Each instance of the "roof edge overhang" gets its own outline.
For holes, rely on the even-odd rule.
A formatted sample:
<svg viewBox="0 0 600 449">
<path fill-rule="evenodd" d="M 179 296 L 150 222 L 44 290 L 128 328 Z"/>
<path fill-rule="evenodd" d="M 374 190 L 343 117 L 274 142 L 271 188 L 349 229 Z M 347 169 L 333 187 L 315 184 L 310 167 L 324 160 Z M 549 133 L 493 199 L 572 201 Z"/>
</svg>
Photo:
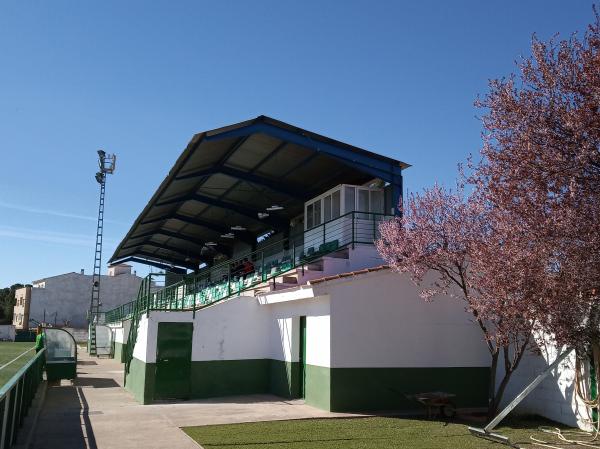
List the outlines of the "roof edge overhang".
<svg viewBox="0 0 600 449">
<path fill-rule="evenodd" d="M 138 257 L 134 254 L 116 257 L 122 250 L 124 245 L 132 236 L 144 218 L 155 205 L 163 193 L 176 178 L 180 170 L 203 142 L 238 137 L 242 137 L 261 133 L 323 153 L 359 170 L 390 183 L 402 190 L 402 170 L 409 168 L 410 164 L 362 149 L 351 145 L 289 124 L 263 115 L 253 119 L 195 134 L 135 221 L 108 261 L 111 264 L 127 261 L 135 261 L 132 259 L 146 260 L 146 257 Z M 164 264 L 165 258 L 158 261 L 139 262 L 155 265 L 160 264 L 176 271 L 178 267 L 193 268 L 183 263 Z"/>
</svg>

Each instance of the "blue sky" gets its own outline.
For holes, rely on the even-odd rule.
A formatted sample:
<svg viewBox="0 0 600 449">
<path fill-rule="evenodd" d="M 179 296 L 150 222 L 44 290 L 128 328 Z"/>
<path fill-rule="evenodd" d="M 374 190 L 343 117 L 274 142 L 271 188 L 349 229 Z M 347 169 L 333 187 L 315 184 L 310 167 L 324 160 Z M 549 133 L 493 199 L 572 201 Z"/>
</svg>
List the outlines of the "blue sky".
<svg viewBox="0 0 600 449">
<path fill-rule="evenodd" d="M 510 74 L 518 57 L 528 53 L 533 31 L 545 40 L 557 32 L 565 36 L 592 21 L 592 1 L 536 0 L 496 2 L 472 1 L 307 1 L 152 1 L 9 1 L 0 2 L 0 149 L 2 161 L 0 180 L 0 286 L 81 269 L 91 272 L 98 190 L 94 177 L 98 148 L 118 154 L 117 171 L 108 181 L 104 257 L 106 261 L 194 133 L 264 114 L 413 164 L 405 173 L 405 186 L 413 192 L 436 182 L 453 184 L 457 163 L 479 150 L 481 127 L 472 101 L 486 89 L 488 79 Z"/>
</svg>

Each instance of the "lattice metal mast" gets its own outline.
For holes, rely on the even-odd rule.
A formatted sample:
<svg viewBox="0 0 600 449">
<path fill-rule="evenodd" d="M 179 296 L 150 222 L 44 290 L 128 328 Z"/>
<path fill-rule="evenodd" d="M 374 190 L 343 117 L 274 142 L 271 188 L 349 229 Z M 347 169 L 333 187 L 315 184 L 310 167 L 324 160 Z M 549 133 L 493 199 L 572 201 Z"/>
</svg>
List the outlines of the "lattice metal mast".
<svg viewBox="0 0 600 449">
<path fill-rule="evenodd" d="M 107 175 L 114 173 L 116 161 L 116 155 L 112 154 L 107 154 L 102 150 L 98 150 L 99 162 L 99 170 L 95 176 L 96 181 L 100 184 L 100 193 L 97 228 L 95 249 L 92 290 L 89 314 L 89 342 L 88 351 L 90 355 L 96 355 L 96 325 L 98 324 L 100 312 L 100 295 L 101 265 L 104 211 L 106 179 Z"/>
</svg>

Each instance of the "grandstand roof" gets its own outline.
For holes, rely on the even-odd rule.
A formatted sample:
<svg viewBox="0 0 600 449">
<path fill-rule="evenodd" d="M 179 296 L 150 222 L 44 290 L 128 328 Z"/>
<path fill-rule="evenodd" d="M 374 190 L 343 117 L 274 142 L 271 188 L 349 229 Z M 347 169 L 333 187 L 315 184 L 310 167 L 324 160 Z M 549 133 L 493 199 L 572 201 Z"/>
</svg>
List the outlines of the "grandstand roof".
<svg viewBox="0 0 600 449">
<path fill-rule="evenodd" d="M 132 226 L 108 262 L 113 263 L 131 261 L 146 263 L 163 268 L 175 266 L 192 269 L 197 268 L 207 251 L 216 251 L 230 256 L 235 241 L 255 243 L 257 237 L 269 231 L 287 231 L 290 227 L 290 221 L 303 213 L 304 202 L 340 184 L 362 184 L 376 178 L 389 182 L 400 195 L 402 188 L 402 170 L 410 166 L 406 163 L 347 144 L 265 116 L 260 116 L 250 120 L 195 135 Z M 220 237 L 233 232 L 234 238 Z M 282 209 L 268 211 L 274 205 Z"/>
</svg>

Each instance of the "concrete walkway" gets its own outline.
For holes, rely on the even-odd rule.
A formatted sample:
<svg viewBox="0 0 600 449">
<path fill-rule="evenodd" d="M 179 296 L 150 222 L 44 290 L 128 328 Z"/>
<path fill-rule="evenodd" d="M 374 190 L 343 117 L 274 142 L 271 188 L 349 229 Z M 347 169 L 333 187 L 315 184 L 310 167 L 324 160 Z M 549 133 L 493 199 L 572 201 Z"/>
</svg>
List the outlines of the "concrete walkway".
<svg viewBox="0 0 600 449">
<path fill-rule="evenodd" d="M 150 449 L 157 448 L 190 449 L 199 447 L 179 429 L 184 426 L 319 417 L 348 416 L 322 411 L 306 405 L 297 400 L 286 401 L 275 396 L 263 395 L 236 397 L 141 406 L 134 400 L 132 395 L 123 388 L 123 365 L 111 359 L 90 358 L 82 350 L 79 355 L 78 378 L 72 383 L 63 381 L 61 385 L 48 385 L 45 401 L 34 433 L 31 447 L 38 449 L 110 449 L 139 448 Z"/>
</svg>

